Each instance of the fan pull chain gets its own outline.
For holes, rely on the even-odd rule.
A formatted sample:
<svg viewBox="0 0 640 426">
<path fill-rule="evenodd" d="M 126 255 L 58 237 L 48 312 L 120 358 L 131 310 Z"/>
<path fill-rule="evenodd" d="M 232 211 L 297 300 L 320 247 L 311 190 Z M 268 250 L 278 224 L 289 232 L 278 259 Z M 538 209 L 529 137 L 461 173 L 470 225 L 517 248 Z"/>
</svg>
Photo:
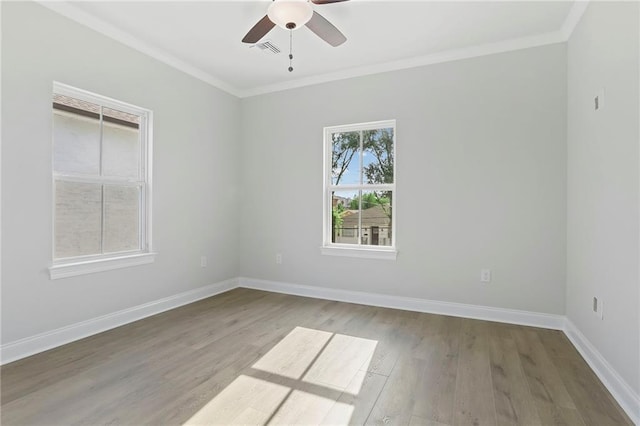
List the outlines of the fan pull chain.
<svg viewBox="0 0 640 426">
<path fill-rule="evenodd" d="M 290 30 L 290 49 L 289 58 L 290 62 L 289 66 L 288 71 L 291 72 L 293 71 L 292 62 L 293 58 L 292 49 L 292 34 L 293 30 L 291 28 Z"/>
</svg>

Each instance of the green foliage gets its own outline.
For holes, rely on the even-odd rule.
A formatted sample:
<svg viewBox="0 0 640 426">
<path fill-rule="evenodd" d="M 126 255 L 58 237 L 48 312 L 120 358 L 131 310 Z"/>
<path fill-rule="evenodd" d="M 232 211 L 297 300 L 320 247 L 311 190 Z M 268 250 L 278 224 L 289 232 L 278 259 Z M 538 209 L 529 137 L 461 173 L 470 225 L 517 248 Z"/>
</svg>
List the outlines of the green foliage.
<svg viewBox="0 0 640 426">
<path fill-rule="evenodd" d="M 352 199 L 350 203 L 349 208 L 356 211 L 359 207 L 360 201 L 362 201 L 362 210 L 368 209 L 376 205 L 387 206 L 389 205 L 391 200 L 385 195 L 388 195 L 386 191 L 382 192 L 370 192 L 363 194 L 361 198 L 357 196 Z"/>
<path fill-rule="evenodd" d="M 333 227 L 334 229 L 341 228 L 343 223 L 343 219 L 342 214 L 343 214 L 345 210 L 342 204 L 338 204 L 338 205 L 333 207 L 332 212 L 332 219 Z"/>
<path fill-rule="evenodd" d="M 354 167 L 360 164 L 359 155 L 373 156 L 373 161 L 367 160 L 362 170 L 363 182 L 370 184 L 386 184 L 394 182 L 394 136 L 392 127 L 372 130 L 338 133 L 332 133 L 332 171 L 334 184 L 339 185 L 344 173 L 348 170 L 349 166 Z M 375 191 L 365 193 L 361 200 L 356 195 L 349 205 L 349 209 L 358 210 L 362 200 L 362 211 L 378 204 L 391 219 L 392 191 Z M 342 219 L 341 214 L 337 214 L 334 207 L 334 228 L 342 226 Z M 362 141 L 359 139 L 362 134 Z M 339 221 L 340 225 L 336 225 Z"/>
<path fill-rule="evenodd" d="M 366 152 L 371 154 L 375 157 L 375 161 L 365 166 L 363 170 L 363 175 L 367 183 L 373 184 L 378 183 L 393 183 L 394 165 L 393 140 L 393 133 L 391 128 L 362 131 L 362 149 Z M 360 132 L 332 133 L 332 172 L 336 184 L 339 184 L 343 175 L 355 157 L 355 164 L 357 164 L 357 156 L 360 150 Z"/>
<path fill-rule="evenodd" d="M 332 172 L 336 184 L 339 184 L 342 177 L 354 156 L 358 153 L 360 144 L 359 137 L 359 132 L 350 132 L 346 133 L 332 133 Z"/>
<path fill-rule="evenodd" d="M 393 140 L 393 134 L 392 129 L 377 129 L 363 132 L 363 150 L 373 153 L 376 160 L 363 168 L 363 175 L 366 179 L 367 183 L 373 184 L 378 183 L 393 183 L 394 165 Z"/>
</svg>

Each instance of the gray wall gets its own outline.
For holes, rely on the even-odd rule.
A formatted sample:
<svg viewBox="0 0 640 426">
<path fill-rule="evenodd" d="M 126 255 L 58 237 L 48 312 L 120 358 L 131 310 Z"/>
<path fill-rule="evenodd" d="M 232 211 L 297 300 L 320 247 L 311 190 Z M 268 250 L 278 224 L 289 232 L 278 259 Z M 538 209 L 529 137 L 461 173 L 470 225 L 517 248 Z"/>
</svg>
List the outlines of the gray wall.
<svg viewBox="0 0 640 426">
<path fill-rule="evenodd" d="M 249 98 L 242 101 L 242 194 L 241 275 L 249 277 L 309 285 L 560 314 L 565 313 L 566 175 L 566 44 L 543 47 L 346 80 Z M 322 127 L 371 121 L 397 118 L 397 262 L 322 256 Z M 486 286 L 479 283 L 480 268 L 492 268 L 494 280 Z M 283 253 L 283 265 L 275 265 L 275 253 Z"/>
<path fill-rule="evenodd" d="M 639 174 L 638 129 L 638 4 L 591 4 L 568 44 L 560 44 L 335 82 L 239 100 L 33 3 L 2 3 L 2 344 L 240 275 L 301 284 L 560 314 L 565 313 L 636 391 L 640 390 L 638 363 Z M 59 81 L 154 110 L 154 245 L 159 254 L 154 264 L 53 281 L 48 278 L 52 242 L 51 135 L 51 81 Z M 396 262 L 322 256 L 322 128 L 326 126 L 397 118 L 397 235 L 399 254 Z M 590 312 L 591 296 L 598 296 L 606 303 L 603 322 Z M 606 107 L 595 116 L 592 110 L 593 95 L 604 86 Z M 493 280 L 488 286 L 478 283 L 480 268 L 492 268 Z M 200 255 L 209 257 L 209 268 L 200 268 Z M 275 264 L 275 253 L 283 253 L 283 265 Z"/>
<path fill-rule="evenodd" d="M 240 103 L 238 99 L 33 3 L 3 2 L 2 7 L 2 299 L 2 343 L 8 342 L 238 276 L 238 180 Z M 49 281 L 47 269 L 51 261 L 52 239 L 52 183 L 51 100 L 53 79 L 58 81 L 154 110 L 154 206 L 153 229 L 154 247 L 159 254 L 153 264 L 53 281 Z M 208 256 L 210 266 L 200 269 L 200 255 Z"/>
<path fill-rule="evenodd" d="M 568 203 L 567 316 L 629 384 L 640 394 L 639 242 L 639 122 L 639 11 L 638 2 L 616 3 L 591 2 L 568 44 Z M 594 295 L 604 302 L 603 321 L 592 313 L 591 305 Z M 603 87 L 605 92 L 604 107 L 596 113 L 593 107 L 593 99 Z"/>
<path fill-rule="evenodd" d="M 639 169 L 638 136 L 638 4 L 591 4 L 568 45 L 561 44 L 352 79 L 239 100 L 33 3 L 2 3 L 2 344 L 240 275 L 310 285 L 561 314 L 566 314 L 636 391 L 640 390 L 638 366 Z M 48 279 L 52 243 L 51 142 L 51 81 L 59 81 L 154 110 L 154 243 L 159 258 L 149 265 L 53 281 Z M 399 254 L 396 262 L 322 256 L 322 130 L 325 126 L 397 118 L 397 235 Z M 596 117 L 591 109 L 592 96 L 604 86 L 606 107 Z M 605 300 L 605 318 L 602 322 L 589 311 L 593 295 Z M 486 286 L 479 283 L 480 268 L 492 268 L 494 280 Z M 209 257 L 209 268 L 199 268 L 200 255 Z M 283 265 L 275 264 L 275 253 L 283 253 Z"/>
</svg>

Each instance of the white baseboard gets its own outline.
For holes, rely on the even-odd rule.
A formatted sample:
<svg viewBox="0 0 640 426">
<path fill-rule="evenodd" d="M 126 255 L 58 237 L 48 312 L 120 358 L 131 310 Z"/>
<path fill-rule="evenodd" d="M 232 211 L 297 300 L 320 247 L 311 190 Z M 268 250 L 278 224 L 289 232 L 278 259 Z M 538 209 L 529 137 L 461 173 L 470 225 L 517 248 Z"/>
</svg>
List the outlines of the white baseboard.
<svg viewBox="0 0 640 426">
<path fill-rule="evenodd" d="M 524 325 L 552 329 L 563 330 L 565 316 L 501 308 L 490 307 L 397 296 L 301 285 L 240 277 L 239 282 L 240 287 L 301 296 L 352 303 L 389 308 L 428 313 Z"/>
<path fill-rule="evenodd" d="M 0 346 L 0 364 L 5 364 L 65 344 L 135 321 L 209 297 L 238 287 L 238 279 L 232 279 L 199 288 L 161 299 L 67 326 L 16 341 Z"/>
<path fill-rule="evenodd" d="M 640 426 L 640 398 L 577 328 L 573 323 L 564 316 L 508 309 L 404 297 L 317 287 L 240 277 L 239 287 L 301 296 L 382 307 L 484 320 L 562 330 L 567 336 L 605 386 L 635 424 Z"/>
<path fill-rule="evenodd" d="M 4 364 L 138 320 L 240 287 L 287 294 L 374 306 L 500 322 L 562 330 L 634 423 L 640 426 L 640 397 L 624 380 L 569 319 L 564 316 L 509 309 L 379 294 L 309 286 L 242 277 L 228 280 L 81 322 L 16 341 L 0 346 L 0 365 Z"/>
<path fill-rule="evenodd" d="M 640 425 L 640 397 L 618 373 L 571 321 L 567 318 L 565 322 L 564 332 L 594 372 L 627 414 L 636 425 Z"/>
</svg>

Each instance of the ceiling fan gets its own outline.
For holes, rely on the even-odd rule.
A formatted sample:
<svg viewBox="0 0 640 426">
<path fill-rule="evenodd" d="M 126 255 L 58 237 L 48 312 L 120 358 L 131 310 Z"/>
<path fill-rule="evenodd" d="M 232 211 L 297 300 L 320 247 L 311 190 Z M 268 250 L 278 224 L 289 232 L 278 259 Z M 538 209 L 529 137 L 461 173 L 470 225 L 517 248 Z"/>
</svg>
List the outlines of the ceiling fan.
<svg viewBox="0 0 640 426">
<path fill-rule="evenodd" d="M 337 28 L 321 15 L 313 10 L 311 3 L 318 5 L 348 1 L 345 0 L 273 0 L 268 9 L 268 13 L 252 27 L 242 40 L 242 42 L 252 44 L 256 43 L 277 25 L 282 28 L 292 31 L 305 25 L 318 36 L 332 46 L 336 47 L 344 43 L 347 39 Z"/>
</svg>

